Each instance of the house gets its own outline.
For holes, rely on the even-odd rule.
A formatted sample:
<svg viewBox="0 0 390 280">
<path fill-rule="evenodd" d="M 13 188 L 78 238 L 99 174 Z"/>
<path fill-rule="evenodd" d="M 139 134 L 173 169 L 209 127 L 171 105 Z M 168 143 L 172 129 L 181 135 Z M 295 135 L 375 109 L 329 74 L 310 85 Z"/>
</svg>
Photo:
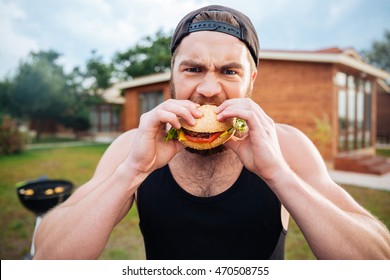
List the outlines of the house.
<svg viewBox="0 0 390 280">
<path fill-rule="evenodd" d="M 384 81 L 380 80 L 378 83 L 378 87 L 377 108 L 377 142 L 386 144 L 390 144 L 390 87 Z"/>
<path fill-rule="evenodd" d="M 90 117 L 91 128 L 87 131 L 81 131 L 77 132 L 77 137 L 85 139 L 91 138 L 97 142 L 110 142 L 125 130 L 122 126 L 124 122 L 121 118 L 121 112 L 125 99 L 120 94 L 120 84 L 115 84 L 114 86 L 102 92 L 101 96 L 103 100 L 102 104 L 91 105 L 90 110 L 91 110 Z M 34 119 L 31 119 L 29 126 L 30 134 L 35 135 L 39 125 L 41 132 L 44 136 L 52 136 L 64 138 L 74 138 L 75 133 L 72 129 L 64 127 L 63 125 L 54 120 L 50 119 L 44 120 L 41 124 Z"/>
<path fill-rule="evenodd" d="M 123 104 L 125 103 L 125 98 L 121 96 L 120 91 L 121 83 L 117 83 L 110 88 L 106 90 L 102 93 L 102 97 L 105 103 L 95 105 L 91 107 L 90 119 L 91 123 L 91 127 L 87 134 L 93 137 L 95 141 L 100 142 L 110 142 L 120 134 L 127 129 L 123 126 L 125 122 L 123 119 L 123 115 L 121 112 L 123 108 Z"/>
<path fill-rule="evenodd" d="M 377 137 L 377 125 L 383 122 L 382 115 L 378 114 L 378 85 L 383 88 L 383 80 L 390 80 L 390 74 L 366 63 L 358 53 L 352 49 L 330 48 L 316 51 L 277 51 L 265 50 L 261 51 L 257 78 L 254 86 L 252 98 L 277 122 L 291 125 L 303 131 L 316 145 L 325 159 L 332 162 L 341 155 L 350 154 L 374 154 Z M 170 97 L 169 83 L 170 73 L 160 73 L 134 79 L 120 85 L 125 99 L 122 115 L 122 129 L 127 130 L 137 127 L 139 119 L 142 113 L 146 112 Z M 387 117 L 385 126 L 389 127 Z M 376 116 L 380 116 L 380 122 Z"/>
</svg>

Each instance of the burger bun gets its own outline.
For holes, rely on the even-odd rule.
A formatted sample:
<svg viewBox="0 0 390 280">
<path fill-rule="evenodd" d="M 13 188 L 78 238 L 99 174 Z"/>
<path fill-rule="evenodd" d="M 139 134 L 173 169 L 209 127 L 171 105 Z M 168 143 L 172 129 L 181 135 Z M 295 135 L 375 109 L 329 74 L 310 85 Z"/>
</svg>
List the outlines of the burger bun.
<svg viewBox="0 0 390 280">
<path fill-rule="evenodd" d="M 196 119 L 196 124 L 193 126 L 188 125 L 183 119 L 180 119 L 181 126 L 185 129 L 192 132 L 201 133 L 215 133 L 219 132 L 224 133 L 211 142 L 193 142 L 185 139 L 181 139 L 180 142 L 184 145 L 191 148 L 199 150 L 205 150 L 214 148 L 223 144 L 229 140 L 233 136 L 236 131 L 235 129 L 231 129 L 234 123 L 234 119 L 229 119 L 225 122 L 221 122 L 217 120 L 215 112 L 216 106 L 214 105 L 203 105 L 198 108 L 202 113 L 204 115 L 200 118 Z M 226 131 L 231 130 L 228 132 Z"/>
</svg>

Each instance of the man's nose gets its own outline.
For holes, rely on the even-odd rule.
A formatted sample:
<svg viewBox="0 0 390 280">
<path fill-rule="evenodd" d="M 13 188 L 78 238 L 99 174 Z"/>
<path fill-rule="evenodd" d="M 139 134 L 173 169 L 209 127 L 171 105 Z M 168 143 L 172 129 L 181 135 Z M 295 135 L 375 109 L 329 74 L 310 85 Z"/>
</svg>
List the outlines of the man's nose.
<svg viewBox="0 0 390 280">
<path fill-rule="evenodd" d="M 212 96 L 220 94 L 222 89 L 221 90 L 221 85 L 217 78 L 215 73 L 207 73 L 199 84 L 197 88 L 197 93 L 206 97 L 212 97 Z"/>
</svg>

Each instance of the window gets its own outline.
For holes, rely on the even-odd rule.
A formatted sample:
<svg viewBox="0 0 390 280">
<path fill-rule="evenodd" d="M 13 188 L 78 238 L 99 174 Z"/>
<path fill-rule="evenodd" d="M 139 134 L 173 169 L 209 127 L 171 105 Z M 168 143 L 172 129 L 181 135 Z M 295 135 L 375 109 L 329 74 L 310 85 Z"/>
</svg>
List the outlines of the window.
<svg viewBox="0 0 390 280">
<path fill-rule="evenodd" d="M 119 112 L 119 108 L 117 105 L 109 104 L 101 104 L 94 107 L 91 112 L 90 116 L 91 124 L 91 132 L 112 132 L 119 131 L 119 120 L 118 116 Z"/>
<path fill-rule="evenodd" d="M 355 80 L 353 76 L 349 76 L 347 80 L 347 120 L 348 120 L 346 129 L 347 136 L 346 134 L 347 140 L 347 150 L 351 150 L 353 149 L 355 132 L 355 119 L 356 113 L 355 109 L 356 99 Z"/>
<path fill-rule="evenodd" d="M 346 97 L 346 91 L 343 89 L 339 89 L 338 94 L 338 108 L 339 128 L 339 140 L 338 142 L 339 146 L 339 150 L 343 150 L 346 142 L 346 127 L 347 122 Z"/>
<path fill-rule="evenodd" d="M 364 126 L 364 140 L 365 146 L 369 146 L 372 144 L 371 141 L 371 128 L 372 118 L 371 114 L 372 102 L 372 95 L 371 82 L 366 80 L 365 85 L 365 95 L 364 93 L 365 98 L 364 111 L 365 111 L 364 115 L 365 117 L 363 122 Z"/>
<path fill-rule="evenodd" d="M 371 146 L 371 116 L 372 112 L 371 107 L 372 102 L 371 99 L 371 82 L 367 80 L 352 75 L 348 75 L 344 73 L 339 72 L 335 75 L 334 82 L 338 87 L 338 106 L 339 128 L 339 132 L 338 147 L 339 151 L 354 150 Z"/>
<path fill-rule="evenodd" d="M 148 92 L 140 93 L 139 97 L 140 101 L 140 113 L 142 116 L 142 114 L 147 112 L 154 108 L 158 105 L 163 102 L 163 92 L 161 91 L 157 91 L 153 92 Z"/>
</svg>

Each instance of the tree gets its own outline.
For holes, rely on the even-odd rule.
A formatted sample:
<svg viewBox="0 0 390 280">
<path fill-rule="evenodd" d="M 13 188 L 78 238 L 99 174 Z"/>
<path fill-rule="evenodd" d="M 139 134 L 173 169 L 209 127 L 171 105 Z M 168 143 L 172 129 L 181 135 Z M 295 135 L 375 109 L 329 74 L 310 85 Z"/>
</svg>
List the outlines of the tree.
<svg viewBox="0 0 390 280">
<path fill-rule="evenodd" d="M 0 81 L 0 155 L 6 154 L 10 154 L 20 152 L 24 149 L 25 139 L 24 135 L 18 130 L 16 122 L 10 118 L 9 104 L 9 98 L 8 94 L 10 90 L 11 84 L 7 77 L 4 81 Z"/>
<path fill-rule="evenodd" d="M 109 88 L 111 84 L 114 68 L 112 63 L 103 63 L 103 57 L 98 55 L 96 50 L 92 50 L 92 57 L 87 60 L 86 67 L 86 71 L 84 74 L 84 78 L 90 81 L 89 89 L 95 94 L 99 94 L 103 90 Z"/>
<path fill-rule="evenodd" d="M 171 58 L 170 49 L 171 35 L 166 35 L 163 31 L 159 30 L 154 37 L 146 36 L 141 42 L 136 44 L 135 47 L 131 48 L 124 52 L 118 52 L 114 57 L 113 64 L 115 68 L 115 74 L 120 80 L 132 78 L 149 74 L 163 72 L 167 71 L 170 67 Z"/>
<path fill-rule="evenodd" d="M 90 119 L 90 111 L 92 106 L 104 102 L 100 94 L 99 94 L 103 86 L 105 87 L 109 85 L 109 82 L 104 80 L 106 76 L 101 77 L 99 71 L 93 73 L 89 71 L 88 61 L 87 63 L 87 69 L 85 72 L 81 71 L 79 67 L 75 67 L 71 73 L 67 75 L 67 87 L 66 91 L 73 101 L 71 107 L 67 108 L 66 112 L 59 117 L 58 121 L 66 127 L 73 129 L 73 130 L 78 138 L 79 132 L 88 130 L 91 126 Z"/>
<path fill-rule="evenodd" d="M 37 139 L 39 140 L 42 130 L 42 125 L 44 121 L 50 119 L 59 122 L 65 122 L 66 119 L 75 115 L 77 111 L 82 105 L 77 95 L 77 90 L 71 76 L 65 74 L 62 66 L 57 63 L 60 54 L 54 51 L 50 50 L 48 51 L 32 52 L 26 61 L 20 63 L 15 76 L 11 81 L 6 94 L 6 98 L 9 112 L 15 117 L 22 119 L 33 120 L 37 123 Z M 72 88 L 74 91 L 72 95 Z M 89 121 L 89 118 L 85 120 Z"/>
<path fill-rule="evenodd" d="M 11 85 L 11 83 L 7 77 L 4 81 L 0 81 L 0 125 L 2 122 L 3 117 L 7 114 L 9 114 L 9 102 L 10 104 L 9 97 L 9 93 Z"/>
<path fill-rule="evenodd" d="M 56 119 L 59 113 L 64 111 L 69 104 L 69 100 L 65 94 L 66 82 L 62 67 L 56 64 L 56 61 L 60 55 L 53 51 L 42 52 L 31 53 L 27 61 L 20 64 L 15 77 L 13 81 L 11 89 L 9 93 L 10 109 L 13 115 L 20 118 L 26 118 L 30 120 L 34 119 L 37 123 L 37 137 L 39 140 L 41 129 L 41 125 L 45 119 Z"/>
<path fill-rule="evenodd" d="M 372 49 L 363 51 L 363 54 L 368 60 L 371 64 L 388 72 L 390 72 L 390 31 L 386 30 L 384 33 L 384 39 L 379 41 L 375 40 L 372 44 L 371 48 Z"/>
</svg>

